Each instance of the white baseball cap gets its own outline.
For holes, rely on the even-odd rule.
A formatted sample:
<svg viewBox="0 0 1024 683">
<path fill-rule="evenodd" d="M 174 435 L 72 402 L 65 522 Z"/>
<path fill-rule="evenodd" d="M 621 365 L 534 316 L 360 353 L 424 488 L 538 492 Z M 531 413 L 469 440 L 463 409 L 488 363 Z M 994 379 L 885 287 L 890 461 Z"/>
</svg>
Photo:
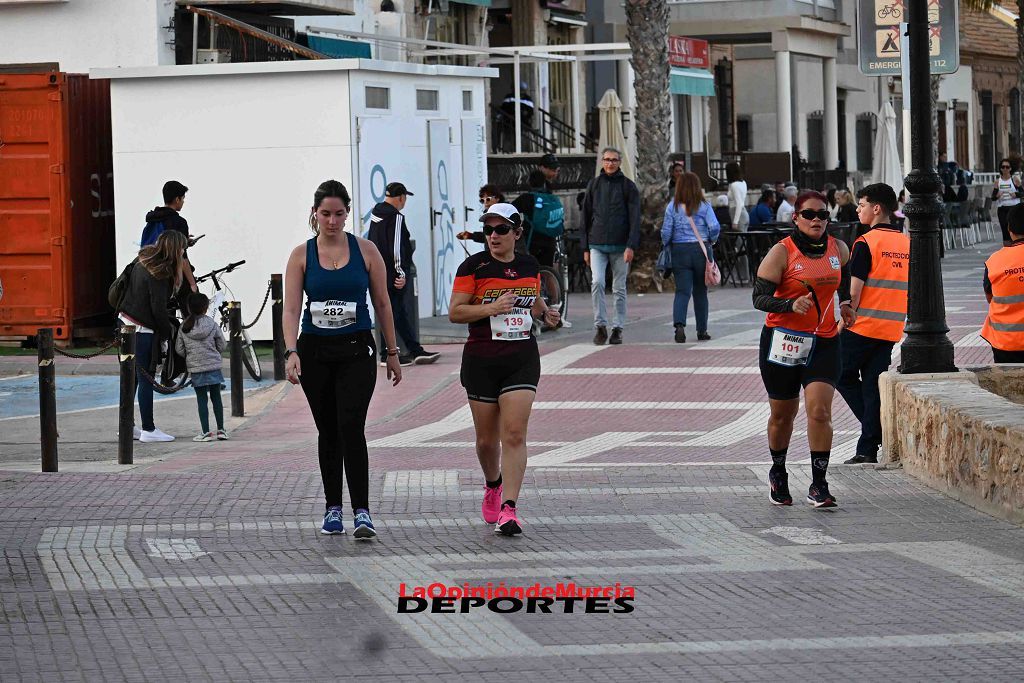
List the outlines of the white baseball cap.
<svg viewBox="0 0 1024 683">
<path fill-rule="evenodd" d="M 480 218 L 481 222 L 485 221 L 488 216 L 497 216 L 513 228 L 520 228 L 522 225 L 522 216 L 512 204 L 506 203 L 496 203 L 489 208 Z"/>
</svg>

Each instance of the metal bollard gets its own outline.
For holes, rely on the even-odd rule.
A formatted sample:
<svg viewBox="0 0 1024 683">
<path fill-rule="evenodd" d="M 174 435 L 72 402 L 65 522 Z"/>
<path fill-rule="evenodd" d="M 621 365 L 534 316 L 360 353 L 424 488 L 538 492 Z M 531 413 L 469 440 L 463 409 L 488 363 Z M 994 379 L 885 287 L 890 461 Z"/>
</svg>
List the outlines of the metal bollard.
<svg viewBox="0 0 1024 683">
<path fill-rule="evenodd" d="M 119 354 L 119 368 L 120 384 L 118 422 L 118 463 L 124 465 L 133 464 L 134 430 L 134 408 L 136 388 L 136 370 L 135 335 L 136 327 L 131 325 L 125 325 L 118 330 Z"/>
<path fill-rule="evenodd" d="M 231 397 L 231 415 L 237 417 L 244 417 L 243 373 L 242 352 L 242 345 L 241 341 L 242 329 L 241 306 L 240 302 L 234 301 L 228 303 L 229 309 L 229 334 Z"/>
<path fill-rule="evenodd" d="M 279 274 L 272 274 L 270 282 L 271 287 L 272 311 L 273 354 L 274 364 L 274 377 L 275 381 L 285 380 L 285 347 L 283 335 L 283 276 Z"/>
<path fill-rule="evenodd" d="M 37 331 L 38 349 L 38 376 L 41 438 L 41 472 L 58 472 L 58 464 L 56 396 L 53 328 L 44 328 Z"/>
</svg>

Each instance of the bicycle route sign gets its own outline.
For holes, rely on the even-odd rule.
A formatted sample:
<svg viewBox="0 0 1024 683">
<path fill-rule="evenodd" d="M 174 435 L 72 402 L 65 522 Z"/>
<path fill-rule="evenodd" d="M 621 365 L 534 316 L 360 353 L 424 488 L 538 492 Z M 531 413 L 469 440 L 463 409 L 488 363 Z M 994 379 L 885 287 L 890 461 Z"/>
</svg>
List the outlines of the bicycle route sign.
<svg viewBox="0 0 1024 683">
<path fill-rule="evenodd" d="M 870 76 L 900 76 L 902 71 L 901 24 L 907 21 L 906 0 L 859 0 L 857 13 L 859 65 L 861 73 Z M 948 74 L 956 72 L 959 67 L 959 51 L 958 0 L 927 0 L 929 23 L 929 39 L 932 74 Z"/>
</svg>

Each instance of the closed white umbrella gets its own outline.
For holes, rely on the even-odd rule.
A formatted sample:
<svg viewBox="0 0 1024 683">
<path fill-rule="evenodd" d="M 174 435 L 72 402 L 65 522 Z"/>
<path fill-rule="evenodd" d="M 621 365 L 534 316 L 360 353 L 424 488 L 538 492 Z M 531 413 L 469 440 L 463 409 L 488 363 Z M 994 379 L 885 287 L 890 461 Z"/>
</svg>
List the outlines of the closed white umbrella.
<svg viewBox="0 0 1024 683">
<path fill-rule="evenodd" d="M 602 169 L 600 152 L 607 147 L 612 147 L 621 151 L 621 170 L 629 179 L 634 179 L 634 173 L 630 156 L 627 152 L 625 139 L 621 122 L 622 103 L 614 90 L 608 89 L 598 104 L 600 112 L 599 119 L 599 134 L 598 157 L 596 165 L 595 175 L 599 174 Z"/>
<path fill-rule="evenodd" d="M 896 114 L 891 104 L 886 101 L 879 114 L 879 120 L 880 124 L 877 129 L 874 147 L 874 162 L 872 176 L 872 183 L 884 183 L 893 188 L 894 192 L 898 195 L 904 186 L 904 175 L 899 156 L 896 138 Z"/>
</svg>

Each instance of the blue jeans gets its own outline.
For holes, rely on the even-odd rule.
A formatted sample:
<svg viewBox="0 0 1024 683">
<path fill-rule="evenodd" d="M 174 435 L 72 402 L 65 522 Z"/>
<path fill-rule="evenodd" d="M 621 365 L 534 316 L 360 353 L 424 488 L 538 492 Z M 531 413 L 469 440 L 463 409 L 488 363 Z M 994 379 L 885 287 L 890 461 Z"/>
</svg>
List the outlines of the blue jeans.
<svg viewBox="0 0 1024 683">
<path fill-rule="evenodd" d="M 704 280 L 706 259 L 698 243 L 675 243 L 671 244 L 672 262 L 672 271 L 675 282 L 675 295 L 673 305 L 673 324 L 685 326 L 687 321 L 687 311 L 691 295 L 693 299 L 697 333 L 706 333 L 708 329 L 708 317 L 709 313 L 708 290 Z M 713 260 L 713 254 L 709 251 L 708 256 Z"/>
<path fill-rule="evenodd" d="M 155 428 L 153 410 L 154 394 L 152 385 L 136 373 L 137 396 L 141 421 L 141 430 L 146 431 L 153 431 Z M 135 341 L 136 361 L 138 366 L 149 369 L 152 360 L 154 333 L 135 333 Z"/>
<path fill-rule="evenodd" d="M 620 329 L 624 327 L 626 314 L 626 281 L 630 265 L 624 261 L 623 253 L 608 253 L 590 248 L 591 288 L 595 327 L 607 326 L 608 322 L 605 300 L 605 282 L 607 269 L 610 263 L 612 270 L 612 290 L 614 298 L 615 312 L 611 327 Z"/>
<path fill-rule="evenodd" d="M 856 455 L 877 455 L 882 439 L 880 416 L 880 394 L 878 386 L 879 376 L 889 368 L 894 342 L 862 336 L 845 329 L 840 335 L 841 345 L 842 369 L 837 388 L 861 424 L 861 434 L 857 444 Z"/>
</svg>

